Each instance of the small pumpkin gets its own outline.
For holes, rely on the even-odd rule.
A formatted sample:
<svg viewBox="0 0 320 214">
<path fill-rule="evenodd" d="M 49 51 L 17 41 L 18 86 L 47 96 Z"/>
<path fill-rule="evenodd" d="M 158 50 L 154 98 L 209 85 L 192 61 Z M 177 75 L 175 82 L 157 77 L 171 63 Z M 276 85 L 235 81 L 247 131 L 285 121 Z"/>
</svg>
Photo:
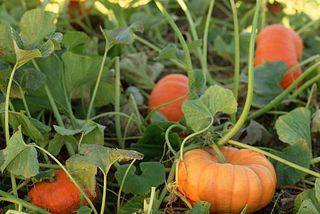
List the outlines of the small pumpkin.
<svg viewBox="0 0 320 214">
<path fill-rule="evenodd" d="M 80 198 L 81 200 L 80 192 L 77 188 L 69 179 L 66 173 L 62 170 L 55 170 L 54 173 L 55 177 L 55 181 L 43 181 L 35 184 L 32 188 L 28 193 L 31 198 L 30 203 L 47 210 L 54 214 L 70 214 L 76 211 L 80 208 Z M 94 201 L 97 197 L 97 192 L 95 195 L 91 195 L 86 189 L 85 191 L 88 196 L 89 196 L 90 200 Z M 86 204 L 85 200 L 83 204 Z"/>
<path fill-rule="evenodd" d="M 241 212 L 243 208 L 247 205 L 247 213 L 252 213 L 266 206 L 271 200 L 275 192 L 276 184 L 276 174 L 273 166 L 265 156 L 253 151 L 245 149 L 239 149 L 231 147 L 221 147 L 221 151 L 225 158 L 227 163 L 220 163 L 219 158 L 211 148 L 200 149 L 196 149 L 186 152 L 182 161 L 178 162 L 178 179 L 177 177 L 178 190 L 188 198 L 193 204 L 197 201 L 208 201 L 211 205 L 211 213 L 230 213 L 237 214 Z"/>
<path fill-rule="evenodd" d="M 149 99 L 148 107 L 149 112 L 161 105 L 169 102 L 186 95 L 189 93 L 189 83 L 188 79 L 185 75 L 179 74 L 169 74 L 163 78 L 158 81 L 151 93 Z M 176 121 L 180 120 L 183 115 L 181 108 L 184 101 L 189 99 L 189 97 L 185 97 L 185 98 L 176 102 L 161 108 L 158 111 L 166 117 L 170 121 Z"/>
<path fill-rule="evenodd" d="M 85 0 L 69 0 L 68 9 L 68 13 L 71 19 L 72 18 L 77 18 L 82 16 L 86 13 L 90 12 L 90 11 L 92 8 L 92 3 L 85 2 L 87 1 Z"/>
</svg>

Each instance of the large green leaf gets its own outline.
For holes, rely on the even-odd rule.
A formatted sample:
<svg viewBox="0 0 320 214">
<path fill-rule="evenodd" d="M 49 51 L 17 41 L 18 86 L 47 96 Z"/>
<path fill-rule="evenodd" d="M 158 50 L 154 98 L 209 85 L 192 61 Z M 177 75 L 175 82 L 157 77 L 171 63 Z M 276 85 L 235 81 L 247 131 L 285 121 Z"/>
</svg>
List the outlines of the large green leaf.
<svg viewBox="0 0 320 214">
<path fill-rule="evenodd" d="M 316 180 L 314 189 L 309 189 L 305 190 L 298 195 L 295 200 L 294 207 L 294 213 L 301 214 L 306 214 L 313 213 L 317 214 L 320 213 L 319 206 L 320 208 L 320 200 L 319 196 L 320 188 L 320 180 L 318 177 Z"/>
<path fill-rule="evenodd" d="M 62 44 L 67 50 L 67 51 L 71 51 L 75 53 L 82 53 L 88 44 L 90 39 L 88 35 L 83 32 L 77 31 L 67 31 L 64 35 L 63 37 Z"/>
<path fill-rule="evenodd" d="M 102 146 L 103 145 L 87 144 L 83 144 L 79 149 L 78 154 L 72 156 L 66 161 L 66 165 L 70 171 L 82 185 L 87 187 L 91 187 L 91 192 L 93 192 L 93 183 L 95 180 L 96 168 L 98 167 L 102 170 L 107 174 L 111 166 L 116 162 L 121 160 L 125 161 L 133 159 L 142 159 L 143 155 L 137 152 L 128 150 L 114 149 Z"/>
<path fill-rule="evenodd" d="M 73 92 L 73 90 L 79 87 L 84 84 L 88 84 L 93 83 L 96 79 L 97 78 L 101 62 L 102 62 L 101 57 L 95 56 L 89 56 L 81 55 L 70 52 L 65 52 L 62 56 L 62 60 L 64 64 L 64 77 L 65 81 L 66 89 L 69 95 Z"/>
<path fill-rule="evenodd" d="M 64 112 L 68 112 L 68 104 L 69 100 L 68 95 L 65 89 L 64 78 L 64 72 L 63 63 L 59 57 L 55 55 L 51 55 L 51 56 L 45 58 L 37 59 L 36 61 L 39 66 L 40 69 L 46 76 L 48 88 L 49 88 L 52 95 L 59 108 L 60 109 Z M 44 88 L 40 88 L 37 92 L 38 93 L 32 93 L 31 95 L 39 97 L 43 99 L 47 100 L 47 96 L 44 92 Z"/>
<path fill-rule="evenodd" d="M 312 157 L 311 149 L 306 141 L 299 141 L 289 146 L 282 151 L 277 154 L 280 157 L 286 160 L 299 165 L 306 168 L 309 168 Z M 294 169 L 291 167 L 278 162 L 274 162 L 275 170 L 276 168 L 277 178 L 277 185 L 281 186 L 282 185 L 293 185 L 306 175 L 305 174 L 305 173 L 298 170 Z"/>
<path fill-rule="evenodd" d="M 64 136 L 59 134 L 55 134 L 54 138 L 49 141 L 48 150 L 51 154 L 56 155 L 58 155 L 60 153 L 61 149 L 64 145 L 68 143 L 71 144 L 77 145 L 78 142 L 75 137 L 71 136 Z"/>
<path fill-rule="evenodd" d="M 279 117 L 276 122 L 275 127 L 279 136 L 279 139 L 283 142 L 291 145 L 295 143 L 300 141 L 304 141 L 308 143 L 309 147 L 311 148 L 311 113 L 307 108 L 301 107 L 295 109 L 287 114 Z"/>
<path fill-rule="evenodd" d="M 216 113 L 221 112 L 228 114 L 232 114 L 236 112 L 237 108 L 237 103 L 233 95 L 232 91 L 231 91 L 220 86 L 215 85 L 208 88 L 206 91 L 199 99 L 186 101 L 183 103 L 182 110 L 186 119 L 187 124 L 196 132 L 201 130 L 208 126 L 210 122 L 214 117 Z"/>
<path fill-rule="evenodd" d="M 11 29 L 9 25 L 5 23 L 1 22 L 0 23 L 0 57 L 14 54 L 14 48 L 11 33 Z"/>
<path fill-rule="evenodd" d="M 19 129 L 10 139 L 7 147 L 3 150 L 4 162 L 0 168 L 2 172 L 6 169 L 13 174 L 18 176 L 22 176 L 25 178 L 29 178 L 34 176 L 39 173 L 39 163 L 37 157 L 37 152 L 35 148 L 31 145 L 26 145 L 23 139 L 21 130 Z"/>
<path fill-rule="evenodd" d="M 144 207 L 144 202 L 145 196 L 136 196 L 129 200 L 120 207 L 120 211 L 119 214 L 122 214 L 135 213 L 139 211 L 142 211 Z"/>
<path fill-rule="evenodd" d="M 281 62 L 266 62 L 261 66 L 257 67 L 254 72 L 254 94 L 253 101 L 252 105 L 256 107 L 262 107 L 267 104 L 282 92 L 283 90 L 280 85 L 280 81 L 282 80 L 284 73 L 287 69 L 288 67 L 285 63 Z"/>
<path fill-rule="evenodd" d="M 43 146 L 47 145 L 49 138 L 49 133 L 51 129 L 50 127 L 33 118 L 27 116 L 22 113 L 16 112 L 9 112 L 9 123 L 12 127 L 14 130 L 18 130 L 19 127 L 21 127 L 22 133 L 28 136 L 32 139 L 38 144 L 42 146 Z"/>
<path fill-rule="evenodd" d="M 125 179 L 123 187 L 123 192 L 128 193 L 132 193 L 136 195 L 143 195 L 147 194 L 151 191 L 151 187 L 156 187 L 164 183 L 165 179 L 165 168 L 161 163 L 157 162 L 142 162 L 139 167 L 142 174 L 136 175 L 136 169 L 135 165 L 130 168 L 126 178 Z M 129 166 L 128 164 L 118 166 L 115 175 L 119 185 L 122 183 L 125 174 Z"/>
<path fill-rule="evenodd" d="M 21 32 L 21 36 L 25 46 L 34 48 L 37 43 L 41 42 L 46 36 L 54 32 L 56 28 L 55 23 L 55 18 L 56 20 L 55 14 L 45 11 L 41 8 L 37 8 L 37 9 L 30 10 L 25 13 L 22 17 L 19 24 Z"/>
</svg>

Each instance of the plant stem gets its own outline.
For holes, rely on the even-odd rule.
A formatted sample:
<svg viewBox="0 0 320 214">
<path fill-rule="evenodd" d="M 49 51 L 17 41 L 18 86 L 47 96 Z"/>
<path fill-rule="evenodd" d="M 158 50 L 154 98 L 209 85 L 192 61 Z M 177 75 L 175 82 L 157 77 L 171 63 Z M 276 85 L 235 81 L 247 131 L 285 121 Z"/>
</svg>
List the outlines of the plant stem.
<svg viewBox="0 0 320 214">
<path fill-rule="evenodd" d="M 152 212 L 152 207 L 154 202 L 155 194 L 155 190 L 156 188 L 155 187 L 151 187 L 151 194 L 149 202 L 148 211 L 147 209 L 147 214 L 151 214 Z"/>
<path fill-rule="evenodd" d="M 253 151 L 257 152 L 273 159 L 281 163 L 298 170 L 303 172 L 314 176 L 318 178 L 320 178 L 320 173 L 316 172 L 301 166 L 286 160 L 275 155 L 265 151 L 249 145 L 238 142 L 233 140 L 229 140 L 229 144 L 242 148 L 249 149 Z"/>
<path fill-rule="evenodd" d="M 262 108 L 258 110 L 253 113 L 251 113 L 247 119 L 250 120 L 254 119 L 262 115 L 267 112 L 271 109 L 278 105 L 293 89 L 295 89 L 298 84 L 306 77 L 310 74 L 319 66 L 320 66 L 320 62 L 318 62 L 316 63 L 310 67 L 301 75 L 286 89 L 279 95 L 266 105 Z"/>
<path fill-rule="evenodd" d="M 171 145 L 169 138 L 170 131 L 174 128 L 179 128 L 184 130 L 187 129 L 183 126 L 179 124 L 173 124 L 166 130 L 165 135 L 165 141 L 168 147 L 172 154 L 174 154 L 176 156 L 177 153 L 176 152 Z"/>
<path fill-rule="evenodd" d="M 296 31 L 297 33 L 301 35 L 303 32 L 312 26 L 319 23 L 317 22 L 320 22 L 320 19 L 319 18 L 314 20 L 313 20 L 305 25 L 303 27 Z"/>
<path fill-rule="evenodd" d="M 100 169 L 103 174 L 103 189 L 102 202 L 101 207 L 100 214 L 104 214 L 106 201 L 106 197 L 107 185 L 107 174 L 101 169 Z"/>
<path fill-rule="evenodd" d="M 10 137 L 9 122 L 9 111 L 10 95 L 13 79 L 16 71 L 18 67 L 17 68 L 17 64 L 15 64 L 12 70 L 9 80 L 6 92 L 5 101 L 5 134 L 6 144 L 8 145 Z"/>
<path fill-rule="evenodd" d="M 168 184 L 169 184 L 173 181 L 175 173 L 177 161 L 176 159 L 173 163 L 168 176 L 165 186 L 162 190 L 159 197 L 158 201 L 154 206 L 154 210 L 156 210 L 156 211 L 160 208 L 161 204 L 165 197 L 168 191 Z"/>
<path fill-rule="evenodd" d="M 195 79 L 193 71 L 192 62 L 189 49 L 187 44 L 181 32 L 178 27 L 165 8 L 159 0 L 155 0 L 156 5 L 160 11 L 165 17 L 173 29 L 181 44 L 185 55 L 184 57 L 184 61 L 186 68 L 187 73 L 189 78 L 189 81 L 190 91 L 194 91 L 193 90 Z"/>
<path fill-rule="evenodd" d="M 290 97 L 290 99 L 294 99 L 299 95 L 306 89 L 313 84 L 320 80 L 320 74 L 319 74 L 315 76 L 306 82 L 293 93 Z"/>
<path fill-rule="evenodd" d="M 259 12 L 261 0 L 257 0 L 256 3 L 255 12 L 252 26 L 252 30 L 250 40 L 249 50 L 248 65 L 248 88 L 246 100 L 243 111 L 242 112 L 239 119 L 238 120 L 232 129 L 224 136 L 218 141 L 218 146 L 222 146 L 224 144 L 235 135 L 242 126 L 246 120 L 248 114 L 250 110 L 251 105 L 253 96 L 254 84 L 254 63 L 253 65 L 254 59 L 254 55 L 255 43 L 257 26 L 258 22 Z"/>
<path fill-rule="evenodd" d="M 184 1 L 185 0 L 177 0 L 177 1 L 181 8 L 184 12 L 186 16 L 190 27 L 191 33 L 192 36 L 195 41 L 199 40 L 199 38 L 196 29 L 195 24 L 192 18 L 190 11 Z M 204 52 L 201 52 L 201 48 L 199 47 L 197 47 L 197 53 L 202 69 L 204 80 L 204 85 L 207 81 L 207 78 L 209 83 L 209 84 L 213 84 L 214 82 L 210 75 L 208 74 L 207 63 L 207 59 L 203 56 Z M 210 14 L 210 18 L 211 17 L 210 8 L 208 14 Z M 214 0 L 213 0 L 213 4 L 214 4 Z"/>
<path fill-rule="evenodd" d="M 125 172 L 125 173 L 121 182 L 118 193 L 117 202 L 117 214 L 121 213 L 120 212 L 120 208 L 121 204 L 120 205 L 121 194 L 125 181 L 130 169 L 136 160 L 135 158 L 130 164 Z"/>
<path fill-rule="evenodd" d="M 233 90 L 233 94 L 236 100 L 238 99 L 238 94 L 239 86 L 240 80 L 239 82 L 240 72 L 240 48 L 239 29 L 239 25 L 237 11 L 234 0 L 230 0 L 230 2 L 232 10 L 234 26 L 234 47 L 235 51 L 234 74 Z M 236 121 L 236 113 L 232 115 L 231 116 L 231 120 L 234 124 Z"/>
<path fill-rule="evenodd" d="M 26 113 L 28 117 L 32 117 L 31 116 L 27 103 L 23 90 L 21 86 L 20 85 L 18 86 L 21 96 L 22 100 Z"/>
<path fill-rule="evenodd" d="M 104 68 L 104 66 L 106 59 L 109 48 L 109 47 L 106 43 L 104 53 L 100 67 L 98 75 L 94 88 L 90 101 L 87 114 L 87 121 L 90 118 L 92 110 L 96 96 L 100 83 L 102 76 Z"/>
<path fill-rule="evenodd" d="M 115 67 L 115 104 L 114 109 L 115 107 L 115 112 L 121 112 L 120 109 L 120 91 L 121 87 L 120 76 L 120 66 L 119 57 L 116 58 Z M 121 125 L 120 121 L 120 117 L 117 113 L 117 115 L 115 115 L 115 122 L 116 134 L 118 141 L 119 147 L 122 149 L 126 148 L 125 147 L 125 145 L 123 141 L 122 140 Z"/>
<path fill-rule="evenodd" d="M 208 130 L 212 125 L 214 121 L 214 118 L 212 117 L 210 122 L 208 126 L 201 130 L 193 133 L 187 136 L 182 142 L 180 148 L 180 160 L 183 160 L 184 148 L 184 146 L 187 141 L 195 136 L 200 134 Z"/>
<path fill-rule="evenodd" d="M 224 156 L 217 145 L 214 143 L 213 142 L 212 147 L 218 156 L 220 160 L 221 163 L 227 163 L 225 157 Z"/>
<path fill-rule="evenodd" d="M 173 100 L 169 102 L 162 104 L 151 110 L 145 118 L 144 121 L 147 122 L 149 120 L 153 113 L 157 111 L 163 107 L 170 105 L 183 99 L 189 96 L 189 94 L 185 94 L 187 95 L 184 95 Z"/>
<path fill-rule="evenodd" d="M 76 187 L 77 187 L 81 194 L 88 203 L 91 208 L 92 209 L 94 214 L 98 214 L 98 213 L 94 206 L 92 202 L 80 186 L 70 174 L 65 167 L 61 164 L 59 160 L 53 156 L 53 155 L 43 148 L 35 144 L 32 144 L 34 147 L 45 153 L 57 163 L 60 167 L 67 175 L 68 177 Z"/>
<path fill-rule="evenodd" d="M 211 0 L 209 6 L 206 19 L 204 31 L 203 38 L 203 50 L 202 59 L 204 67 L 205 68 L 203 68 L 207 78 L 208 83 L 211 85 L 216 84 L 216 83 L 212 78 L 208 70 L 207 56 L 208 54 L 207 47 L 208 49 L 208 38 L 209 30 L 211 19 L 213 9 L 215 2 L 215 0 Z"/>
<path fill-rule="evenodd" d="M 22 206 L 28 209 L 35 211 L 36 213 L 45 214 L 50 214 L 50 213 L 28 202 L 17 197 L 15 197 L 8 193 L 1 190 L 0 191 L 0 196 L 4 196 L 0 198 L 0 201 L 5 201 L 10 202 L 16 204 L 22 204 Z"/>
</svg>

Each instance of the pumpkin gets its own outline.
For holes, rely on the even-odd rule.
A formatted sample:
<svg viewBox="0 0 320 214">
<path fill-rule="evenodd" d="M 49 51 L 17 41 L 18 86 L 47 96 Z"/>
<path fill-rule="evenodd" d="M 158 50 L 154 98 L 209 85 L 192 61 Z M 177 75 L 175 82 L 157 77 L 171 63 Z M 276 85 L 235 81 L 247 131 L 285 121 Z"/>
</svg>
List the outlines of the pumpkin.
<svg viewBox="0 0 320 214">
<path fill-rule="evenodd" d="M 189 83 L 188 79 L 185 75 L 179 74 L 170 74 L 159 80 L 151 92 L 149 99 L 148 106 L 149 112 L 161 105 L 167 103 L 185 95 L 189 93 Z M 170 121 L 176 121 L 180 120 L 183 115 L 181 108 L 184 101 L 189 99 L 189 97 L 185 97 L 185 98 L 180 100 L 176 102 L 161 108 L 158 111 L 166 117 Z"/>
<path fill-rule="evenodd" d="M 201 149 L 196 149 L 186 152 L 183 159 L 178 164 L 178 179 L 177 177 L 178 190 L 189 199 L 192 204 L 198 201 L 208 201 L 211 205 L 211 213 L 240 213 L 247 204 L 247 213 L 252 213 L 266 206 L 271 200 L 275 192 L 276 184 L 276 174 L 273 166 L 265 156 L 253 151 L 245 149 L 239 149 L 231 147 L 222 147 L 220 150 L 226 159 L 226 163 L 221 163 L 219 158 L 216 154 L 213 149 L 209 148 Z"/>
<path fill-rule="evenodd" d="M 47 210 L 54 214 L 68 214 L 72 213 L 76 211 L 80 208 L 80 198 L 81 200 L 80 192 L 77 188 L 69 179 L 66 173 L 62 170 L 55 170 L 54 173 L 55 177 L 55 181 L 43 181 L 35 184 L 32 188 L 28 193 L 31 198 L 30 203 Z M 86 189 L 85 191 L 88 196 L 89 196 L 90 200 L 94 201 L 97 197 L 97 191 L 94 196 L 90 194 Z M 83 199 L 85 204 L 86 204 L 85 199 Z"/>
<path fill-rule="evenodd" d="M 302 58 L 303 50 L 303 43 L 301 39 L 297 33 L 291 29 L 285 27 L 279 24 L 273 24 L 275 25 L 270 25 L 262 29 L 258 35 L 256 41 L 257 45 L 255 53 L 255 66 L 259 66 L 265 62 L 281 61 L 287 64 L 289 68 L 290 68 L 298 64 L 298 59 Z M 285 89 L 291 85 L 302 73 L 301 69 L 300 67 L 290 72 L 285 74 L 283 78 L 280 83 L 281 87 Z"/>
</svg>

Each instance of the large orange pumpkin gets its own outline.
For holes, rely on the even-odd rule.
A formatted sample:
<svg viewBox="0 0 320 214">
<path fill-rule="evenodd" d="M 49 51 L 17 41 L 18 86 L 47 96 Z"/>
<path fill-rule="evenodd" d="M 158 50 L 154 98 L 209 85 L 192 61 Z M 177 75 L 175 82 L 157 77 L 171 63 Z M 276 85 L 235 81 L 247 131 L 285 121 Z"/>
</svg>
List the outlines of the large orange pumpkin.
<svg viewBox="0 0 320 214">
<path fill-rule="evenodd" d="M 259 66 L 265 62 L 281 61 L 287 64 L 290 69 L 298 63 L 298 59 L 302 58 L 303 50 L 303 43 L 299 35 L 294 31 L 279 24 L 274 24 L 266 27 L 261 30 L 257 37 L 256 41 L 257 45 L 255 53 L 255 66 Z M 280 83 L 281 87 L 285 89 L 291 85 L 302 73 L 301 69 L 300 67 L 289 73 L 286 73 Z"/>
<path fill-rule="evenodd" d="M 32 189 L 27 193 L 31 198 L 30 203 L 47 210 L 54 214 L 70 214 L 76 211 L 80 208 L 80 192 L 75 185 L 71 182 L 66 174 L 63 170 L 55 170 L 54 172 L 55 176 L 55 180 L 51 182 L 47 181 L 40 182 L 35 184 Z M 97 198 L 97 194 L 94 196 L 90 195 L 87 190 L 86 193 L 89 196 L 90 200 L 94 200 Z"/>
<path fill-rule="evenodd" d="M 150 111 L 159 106 L 174 100 L 185 95 L 189 93 L 189 82 L 187 77 L 181 74 L 169 74 L 160 80 L 155 86 L 150 95 L 149 100 L 149 111 Z M 178 121 L 183 115 L 181 108 L 184 101 L 189 99 L 189 96 L 183 99 L 171 104 L 161 108 L 158 111 L 164 115 L 170 121 Z"/>
<path fill-rule="evenodd" d="M 247 213 L 252 213 L 266 206 L 271 200 L 275 192 L 276 184 L 276 176 L 274 168 L 265 156 L 247 149 L 240 149 L 229 147 L 222 147 L 221 151 L 225 158 L 227 163 L 220 163 L 219 158 L 211 148 L 201 149 L 196 149 L 186 152 L 182 161 L 179 162 L 178 169 L 178 176 L 177 181 L 179 191 L 183 194 L 193 203 L 197 201 L 206 201 L 211 203 L 211 213 L 230 213 L 237 214 L 241 212 L 243 208 L 247 205 Z"/>
</svg>

